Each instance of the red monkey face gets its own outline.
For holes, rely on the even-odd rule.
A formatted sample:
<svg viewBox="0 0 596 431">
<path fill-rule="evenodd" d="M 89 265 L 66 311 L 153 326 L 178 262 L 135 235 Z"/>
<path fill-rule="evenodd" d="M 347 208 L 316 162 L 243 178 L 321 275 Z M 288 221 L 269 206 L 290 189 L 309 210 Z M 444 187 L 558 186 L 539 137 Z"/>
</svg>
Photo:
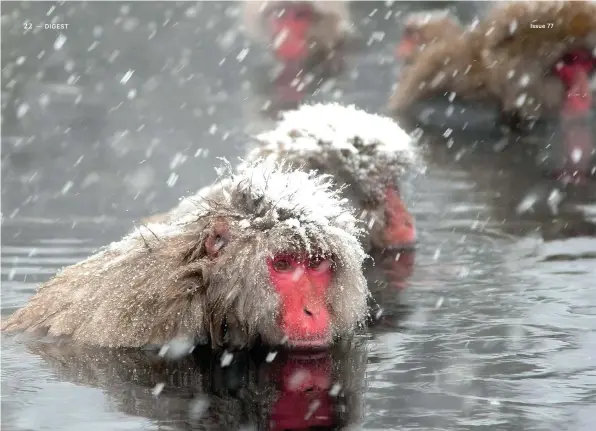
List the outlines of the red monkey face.
<svg viewBox="0 0 596 431">
<path fill-rule="evenodd" d="M 273 12 L 270 17 L 270 28 L 272 33 L 273 45 L 275 54 L 281 61 L 294 61 L 303 59 L 307 56 L 309 49 L 309 31 L 314 21 L 314 12 L 312 6 L 308 4 L 288 4 L 284 9 L 277 13 Z"/>
<path fill-rule="evenodd" d="M 416 241 L 416 231 L 414 223 L 414 219 L 407 209 L 404 203 L 395 189 L 389 186 L 385 193 L 385 221 L 384 240 L 388 247 L 408 247 L 413 245 Z"/>
<path fill-rule="evenodd" d="M 411 59 L 419 48 L 420 43 L 419 36 L 418 32 L 411 28 L 406 28 L 402 37 L 402 38 L 395 49 L 395 54 L 398 59 L 406 61 Z"/>
<path fill-rule="evenodd" d="M 331 318 L 326 299 L 327 293 L 333 276 L 333 264 L 332 260 L 318 256 L 305 256 L 279 255 L 268 262 L 270 276 L 272 283 L 280 297 L 280 326 L 288 340 L 288 344 L 294 347 L 319 348 L 328 346 L 331 342 Z"/>
</svg>

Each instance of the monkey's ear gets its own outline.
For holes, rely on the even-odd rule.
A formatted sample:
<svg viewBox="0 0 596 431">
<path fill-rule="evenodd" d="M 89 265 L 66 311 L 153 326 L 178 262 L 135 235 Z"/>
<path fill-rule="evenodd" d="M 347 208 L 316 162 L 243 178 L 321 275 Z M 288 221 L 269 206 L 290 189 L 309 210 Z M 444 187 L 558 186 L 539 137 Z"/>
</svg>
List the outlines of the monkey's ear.
<svg viewBox="0 0 596 431">
<path fill-rule="evenodd" d="M 216 258 L 222 250 L 226 247 L 229 242 L 230 238 L 230 232 L 228 223 L 224 221 L 217 221 L 211 228 L 205 240 L 205 249 L 206 253 L 209 258 Z"/>
</svg>

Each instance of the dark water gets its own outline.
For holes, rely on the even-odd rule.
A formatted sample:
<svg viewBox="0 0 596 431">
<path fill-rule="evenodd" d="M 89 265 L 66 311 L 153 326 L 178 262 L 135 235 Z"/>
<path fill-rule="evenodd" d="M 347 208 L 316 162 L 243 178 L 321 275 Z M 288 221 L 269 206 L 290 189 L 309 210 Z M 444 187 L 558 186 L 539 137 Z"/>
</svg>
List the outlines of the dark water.
<svg viewBox="0 0 596 431">
<path fill-rule="evenodd" d="M 341 388 L 331 401 L 323 401 L 314 415 L 342 426 L 363 413 L 362 429 L 471 430 L 591 430 L 596 419 L 596 220 L 595 187 L 588 185 L 567 190 L 542 178 L 532 153 L 518 146 L 495 153 L 492 139 L 469 141 L 459 137 L 450 149 L 439 139 L 428 139 L 426 150 L 427 171 L 408 190 L 420 237 L 415 270 L 401 305 L 390 291 L 380 301 L 387 319 L 354 347 L 320 358 L 276 358 L 271 361 L 237 355 L 230 366 L 221 368 L 221 360 L 195 351 L 196 360 L 172 365 L 136 354 L 117 356 L 48 345 L 35 347 L 2 335 L 2 430 L 225 429 L 255 429 L 282 411 L 295 416 L 287 427 L 299 427 L 311 405 L 287 387 L 297 368 L 311 376 L 311 394 L 327 394 Z M 37 287 L 62 267 L 78 262 L 99 247 L 124 235 L 139 217 L 172 207 L 179 197 L 214 180 L 218 156 L 232 159 L 241 154 L 246 135 L 270 124 L 260 113 L 267 96 L 260 94 L 264 56 L 237 31 L 238 6 L 232 3 L 64 3 L 45 16 L 54 3 L 2 4 L 3 131 L 2 142 L 2 316 L 25 304 Z M 396 12 L 430 5 L 397 3 L 390 7 L 377 2 L 356 4 L 354 13 L 367 50 L 351 57 L 347 74 L 325 85 L 309 100 L 335 100 L 378 111 L 383 107 L 396 74 L 389 43 L 397 38 Z M 47 22 L 56 15 L 70 25 L 62 48 L 54 49 L 59 32 L 51 30 L 22 34 L 22 21 Z M 458 3 L 462 15 L 470 15 L 471 5 Z M 57 86 L 69 82 L 69 93 Z M 337 404 L 330 416 L 327 403 Z M 268 397 L 272 387 L 278 397 Z"/>
</svg>

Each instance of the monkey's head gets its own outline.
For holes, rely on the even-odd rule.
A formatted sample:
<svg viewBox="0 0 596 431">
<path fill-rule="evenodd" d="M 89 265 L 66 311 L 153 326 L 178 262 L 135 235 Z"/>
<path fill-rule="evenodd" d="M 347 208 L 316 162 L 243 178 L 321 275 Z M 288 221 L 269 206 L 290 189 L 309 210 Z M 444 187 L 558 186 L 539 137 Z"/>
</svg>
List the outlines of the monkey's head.
<svg viewBox="0 0 596 431">
<path fill-rule="evenodd" d="M 303 61 L 314 53 L 334 49 L 343 37 L 343 15 L 347 13 L 344 5 L 338 2 L 290 1 L 267 2 L 262 13 L 262 21 L 274 50 L 275 55 L 279 60 L 287 62 Z"/>
<path fill-rule="evenodd" d="M 325 104 L 303 105 L 298 110 L 285 112 L 277 127 L 255 137 L 259 145 L 248 155 L 248 161 L 264 157 L 276 160 L 287 160 L 296 168 L 317 170 L 322 173 L 332 175 L 337 182 L 344 186 L 343 195 L 347 197 L 365 222 L 367 234 L 363 240 L 366 250 L 411 247 L 416 239 L 414 221 L 403 200 L 401 180 L 408 167 L 414 167 L 419 159 L 411 137 L 389 118 L 368 113 L 353 106 L 343 106 L 336 103 Z"/>
<path fill-rule="evenodd" d="M 404 23 L 405 27 L 401 38 L 395 50 L 396 57 L 404 61 L 409 61 L 422 49 L 427 45 L 442 40 L 447 36 L 457 35 L 463 32 L 460 22 L 449 10 L 441 9 L 408 14 L 405 18 Z"/>
<path fill-rule="evenodd" d="M 552 162 L 557 168 L 548 170 L 556 176 L 566 177 L 565 170 L 581 176 L 590 176 L 592 165 L 590 159 L 594 145 L 589 133 L 584 133 L 582 123 L 589 123 L 594 108 L 590 79 L 594 74 L 596 62 L 596 6 L 590 2 L 512 2 L 496 8 L 482 26 L 485 35 L 483 55 L 484 61 L 501 83 L 500 91 L 505 117 L 523 125 L 532 123 L 539 118 L 547 117 L 547 121 L 579 124 L 580 128 L 563 126 L 564 137 L 561 143 L 562 157 L 555 157 Z"/>
<path fill-rule="evenodd" d="M 350 212 L 327 176 L 318 176 L 300 171 L 290 172 L 283 165 L 257 162 L 249 165 L 239 175 L 235 175 L 201 203 L 199 215 L 203 227 L 198 243 L 185 256 L 185 265 L 199 265 L 205 297 L 205 321 L 213 344 L 241 347 L 253 344 L 259 338 L 267 345 L 288 345 L 292 348 L 322 348 L 330 345 L 334 337 L 350 334 L 365 317 L 368 292 L 362 271 L 365 254 L 358 240 L 360 233 L 357 220 Z M 188 220 L 193 214 L 183 216 Z"/>
</svg>

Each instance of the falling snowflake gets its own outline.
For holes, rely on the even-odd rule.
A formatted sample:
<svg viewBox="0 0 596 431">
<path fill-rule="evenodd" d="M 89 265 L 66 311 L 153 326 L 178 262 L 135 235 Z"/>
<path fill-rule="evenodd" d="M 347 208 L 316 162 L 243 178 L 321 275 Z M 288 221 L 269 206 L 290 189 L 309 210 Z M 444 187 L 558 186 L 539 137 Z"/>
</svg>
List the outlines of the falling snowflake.
<svg viewBox="0 0 596 431">
<path fill-rule="evenodd" d="M 131 70 L 131 69 L 127 71 L 125 75 L 121 78 L 120 83 L 122 84 L 126 84 L 132 76 L 134 74 L 134 70 Z"/>
<path fill-rule="evenodd" d="M 228 366 L 232 363 L 233 358 L 233 354 L 226 351 L 225 350 L 221 357 L 220 362 L 222 368 L 224 368 Z"/>
<path fill-rule="evenodd" d="M 341 384 L 337 383 L 335 383 L 332 387 L 329 392 L 329 395 L 332 397 L 336 397 L 340 392 L 342 387 Z"/>
<path fill-rule="evenodd" d="M 22 103 L 17 109 L 17 118 L 21 118 L 25 116 L 29 110 L 29 105 L 25 103 Z"/>
<path fill-rule="evenodd" d="M 165 386 L 165 383 L 160 383 L 156 384 L 152 391 L 153 396 L 157 397 L 161 393 Z"/>
<path fill-rule="evenodd" d="M 574 148 L 571 153 L 571 159 L 574 164 L 578 164 L 581 161 L 583 154 L 582 150 L 578 148 Z"/>
<path fill-rule="evenodd" d="M 526 93 L 522 93 L 516 98 L 515 102 L 515 106 L 519 108 L 520 107 L 522 107 L 525 103 L 527 98 L 527 94 Z"/>
<path fill-rule="evenodd" d="M 534 193 L 527 195 L 518 205 L 515 211 L 519 214 L 521 214 L 525 213 L 533 208 L 534 204 L 538 201 L 538 196 Z"/>
<path fill-rule="evenodd" d="M 53 45 L 53 46 L 56 51 L 61 50 L 65 43 L 67 39 L 67 38 L 64 34 L 60 33 L 56 39 Z"/>
</svg>

